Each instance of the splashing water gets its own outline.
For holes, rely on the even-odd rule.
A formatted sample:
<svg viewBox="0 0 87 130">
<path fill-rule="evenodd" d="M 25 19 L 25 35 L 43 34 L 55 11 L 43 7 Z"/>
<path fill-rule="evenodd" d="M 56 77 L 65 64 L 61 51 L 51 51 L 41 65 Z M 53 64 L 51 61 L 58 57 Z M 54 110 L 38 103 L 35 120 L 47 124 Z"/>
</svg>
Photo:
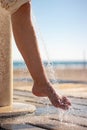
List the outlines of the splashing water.
<svg viewBox="0 0 87 130">
<path fill-rule="evenodd" d="M 54 83 L 58 82 L 57 81 L 55 72 L 53 66 L 53 62 L 49 59 L 51 59 L 48 53 L 48 51 L 46 47 L 46 44 L 44 43 L 46 43 L 43 38 L 42 35 L 42 34 L 38 25 L 37 22 L 36 18 L 33 12 L 32 10 L 32 14 L 33 24 L 35 26 L 35 30 L 37 35 L 37 39 L 39 42 L 39 38 L 42 44 L 43 48 L 43 49 L 46 55 L 47 61 L 47 67 L 46 65 L 49 75 L 50 78 L 53 79 L 51 82 Z"/>
<path fill-rule="evenodd" d="M 42 43 L 44 50 L 46 54 L 47 60 L 47 69 L 49 73 L 50 77 L 52 80 L 51 82 L 53 83 L 57 83 L 56 75 L 54 70 L 53 65 L 49 57 L 48 51 L 46 47 L 45 42 L 42 36 L 39 26 L 37 25 L 37 21 L 35 16 L 32 10 L 32 17 L 33 21 L 36 31 L 37 35 L 37 39 L 41 39 L 40 40 Z M 75 110 L 71 107 L 70 109 L 66 111 L 59 109 L 58 110 L 59 115 L 59 119 L 62 123 L 63 120 L 67 120 L 65 121 L 68 122 L 68 116 L 66 116 L 72 113 L 70 112 Z M 49 105 L 50 104 L 46 103 L 47 107 L 46 111 L 49 116 L 48 112 L 49 114 Z M 63 94 L 59 91 L 61 90 L 58 90 L 58 94 L 62 95 Z M 73 124 L 73 120 L 71 123 Z"/>
</svg>

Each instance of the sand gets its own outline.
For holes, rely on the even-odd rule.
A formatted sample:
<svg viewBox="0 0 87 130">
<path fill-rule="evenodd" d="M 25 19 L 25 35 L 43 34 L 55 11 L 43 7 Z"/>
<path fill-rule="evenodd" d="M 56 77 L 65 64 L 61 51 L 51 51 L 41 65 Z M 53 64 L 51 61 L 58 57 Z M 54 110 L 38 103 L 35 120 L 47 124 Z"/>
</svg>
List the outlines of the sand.
<svg viewBox="0 0 87 130">
<path fill-rule="evenodd" d="M 57 91 L 61 93 L 62 91 L 62 94 L 69 96 L 81 97 L 82 98 L 87 98 L 87 84 L 81 83 L 59 83 L 61 84 L 56 83 L 53 85 Z M 74 81 L 78 81 L 87 82 L 87 69 L 60 69 L 56 68 L 55 73 L 56 71 L 56 77 L 58 77 L 58 79 L 71 81 L 70 80 Z M 21 70 L 14 70 L 14 79 L 17 79 L 23 79 L 22 81 L 20 80 L 15 81 L 15 80 L 14 81 L 14 89 L 16 89 L 31 91 L 32 89 L 33 82 L 31 81 L 27 81 L 27 77 L 28 78 L 32 79 L 31 78 L 31 77 L 30 73 L 26 70 L 23 70 L 19 69 Z M 46 69 L 47 73 L 49 72 Z M 24 80 L 25 78 L 26 80 Z"/>
</svg>

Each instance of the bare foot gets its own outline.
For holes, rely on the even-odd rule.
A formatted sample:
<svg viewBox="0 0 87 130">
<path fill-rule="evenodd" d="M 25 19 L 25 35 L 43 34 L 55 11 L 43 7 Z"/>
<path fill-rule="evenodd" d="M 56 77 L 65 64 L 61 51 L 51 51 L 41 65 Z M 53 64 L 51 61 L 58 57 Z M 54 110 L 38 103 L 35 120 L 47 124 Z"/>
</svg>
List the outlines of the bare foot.
<svg viewBox="0 0 87 130">
<path fill-rule="evenodd" d="M 34 84 L 32 91 L 32 92 L 35 96 L 44 97 L 48 97 L 51 102 L 53 105 L 54 106 L 65 110 L 70 109 L 68 108 L 72 105 L 71 104 L 68 98 L 64 96 L 60 96 L 59 93 L 58 95 L 52 85 L 49 83 L 45 84 L 47 85 L 40 86 L 36 84 Z"/>
</svg>

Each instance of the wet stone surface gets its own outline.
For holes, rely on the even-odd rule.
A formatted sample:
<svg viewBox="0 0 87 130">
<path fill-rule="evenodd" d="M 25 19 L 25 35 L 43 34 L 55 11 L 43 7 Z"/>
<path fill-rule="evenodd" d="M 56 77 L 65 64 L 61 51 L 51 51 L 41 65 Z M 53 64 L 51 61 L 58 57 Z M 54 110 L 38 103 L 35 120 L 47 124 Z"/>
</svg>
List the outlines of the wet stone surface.
<svg viewBox="0 0 87 130">
<path fill-rule="evenodd" d="M 75 130 L 73 129 L 80 130 L 87 130 L 87 107 L 86 102 L 87 104 L 87 100 L 86 98 L 82 98 L 68 97 L 71 99 L 72 103 L 72 108 L 70 110 L 66 111 L 65 111 L 52 107 L 47 98 L 40 98 L 33 96 L 31 92 L 16 90 L 14 92 L 14 102 L 22 103 L 34 105 L 36 106 L 36 110 L 35 112 L 31 114 L 27 113 L 23 115 L 19 115 L 11 116 L 4 117 L 4 116 L 0 118 L 0 126 L 2 130 L 4 129 L 15 130 L 34 130 L 44 129 L 55 130 Z"/>
</svg>

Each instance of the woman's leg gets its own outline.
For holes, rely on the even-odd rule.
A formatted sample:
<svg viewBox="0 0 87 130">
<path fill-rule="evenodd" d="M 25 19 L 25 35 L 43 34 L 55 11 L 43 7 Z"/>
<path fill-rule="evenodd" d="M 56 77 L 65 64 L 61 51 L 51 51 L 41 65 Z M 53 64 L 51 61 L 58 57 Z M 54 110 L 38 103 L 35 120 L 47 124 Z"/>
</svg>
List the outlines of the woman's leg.
<svg viewBox="0 0 87 130">
<path fill-rule="evenodd" d="M 33 25 L 32 26 L 31 13 L 31 5 L 30 3 L 26 3 L 15 13 L 11 16 L 13 31 L 15 39 L 17 46 L 23 57 L 29 70 L 34 81 L 34 83 L 32 91 L 36 96 L 47 96 L 55 107 L 59 107 L 63 109 L 68 109 L 70 104 L 69 100 L 65 97 L 61 97 L 58 95 L 56 93 L 51 84 L 48 80 L 45 72 L 44 67 L 42 64 L 42 63 L 38 47 L 37 40 Z"/>
</svg>

